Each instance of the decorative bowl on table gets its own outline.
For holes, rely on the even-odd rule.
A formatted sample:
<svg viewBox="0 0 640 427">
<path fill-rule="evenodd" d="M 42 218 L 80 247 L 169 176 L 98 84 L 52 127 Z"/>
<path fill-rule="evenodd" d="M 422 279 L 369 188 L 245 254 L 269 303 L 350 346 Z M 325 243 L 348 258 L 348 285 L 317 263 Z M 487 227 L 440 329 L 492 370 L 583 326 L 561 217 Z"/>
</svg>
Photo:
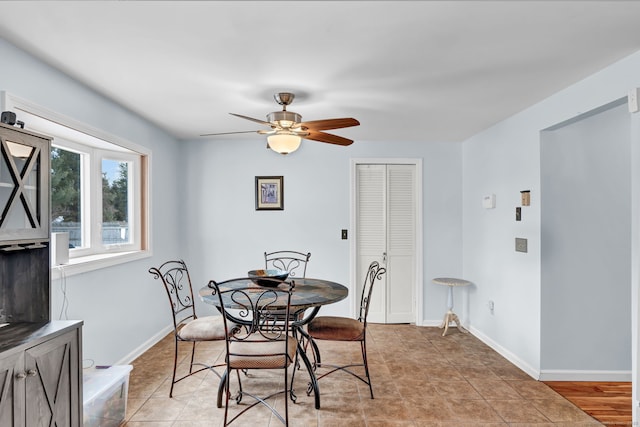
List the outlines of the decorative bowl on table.
<svg viewBox="0 0 640 427">
<path fill-rule="evenodd" d="M 286 280 L 290 272 L 284 270 L 274 269 L 260 269 L 258 270 L 251 270 L 248 272 L 248 276 L 252 281 L 258 285 L 268 287 L 274 287 L 278 286 L 281 281 Z"/>
</svg>

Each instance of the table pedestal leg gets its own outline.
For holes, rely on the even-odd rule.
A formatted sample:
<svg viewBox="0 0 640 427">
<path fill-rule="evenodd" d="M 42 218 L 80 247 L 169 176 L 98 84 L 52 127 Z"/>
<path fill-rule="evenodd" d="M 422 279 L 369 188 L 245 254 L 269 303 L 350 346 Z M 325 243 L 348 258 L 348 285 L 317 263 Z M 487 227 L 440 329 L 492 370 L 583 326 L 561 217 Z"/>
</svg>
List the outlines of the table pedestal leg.
<svg viewBox="0 0 640 427">
<path fill-rule="evenodd" d="M 469 333 L 461 324 L 457 315 L 453 311 L 449 310 L 445 315 L 442 323 L 439 327 L 444 329 L 442 336 L 445 336 L 448 330 L 449 324 L 452 322 L 454 322 L 459 331 L 463 333 Z"/>
<path fill-rule="evenodd" d="M 448 330 L 449 325 L 451 322 L 455 322 L 456 326 L 460 332 L 466 333 L 468 332 L 461 324 L 457 315 L 453 311 L 453 287 L 449 286 L 448 296 L 447 300 L 448 306 L 448 310 L 444 317 L 442 324 L 441 323 L 440 328 L 444 328 L 442 336 L 445 336 Z"/>
</svg>

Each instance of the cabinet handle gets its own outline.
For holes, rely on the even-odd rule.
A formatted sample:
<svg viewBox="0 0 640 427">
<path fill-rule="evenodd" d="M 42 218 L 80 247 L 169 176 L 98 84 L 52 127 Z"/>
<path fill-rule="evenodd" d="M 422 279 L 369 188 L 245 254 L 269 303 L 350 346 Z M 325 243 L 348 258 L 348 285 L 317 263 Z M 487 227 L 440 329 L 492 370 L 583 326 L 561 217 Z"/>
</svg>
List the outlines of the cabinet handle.
<svg viewBox="0 0 640 427">
<path fill-rule="evenodd" d="M 37 373 L 37 371 L 33 369 L 31 369 L 27 371 L 27 376 L 32 377 L 36 375 Z"/>
<path fill-rule="evenodd" d="M 19 372 L 21 373 L 16 374 L 16 379 L 22 379 L 26 378 L 26 374 L 23 372 Z"/>
</svg>

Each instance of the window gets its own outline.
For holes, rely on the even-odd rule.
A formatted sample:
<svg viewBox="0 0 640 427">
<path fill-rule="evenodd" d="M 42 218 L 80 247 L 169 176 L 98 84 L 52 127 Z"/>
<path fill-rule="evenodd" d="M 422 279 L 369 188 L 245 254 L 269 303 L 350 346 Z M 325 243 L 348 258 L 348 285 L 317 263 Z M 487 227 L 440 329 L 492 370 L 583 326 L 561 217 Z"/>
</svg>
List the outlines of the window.
<svg viewBox="0 0 640 427">
<path fill-rule="evenodd" d="M 150 150 L 88 126 L 5 93 L 4 98 L 4 108 L 15 112 L 20 120 L 29 125 L 29 130 L 52 136 L 50 181 L 51 185 L 51 232 L 69 232 L 69 265 L 64 267 L 67 274 L 75 274 L 149 256 L 147 192 Z"/>
<path fill-rule="evenodd" d="M 55 137 L 51 150 L 51 232 L 69 232 L 70 258 L 106 253 L 124 252 L 141 249 L 140 226 L 140 213 L 141 203 L 139 186 L 141 169 L 140 156 L 134 153 L 95 148 L 90 144 Z"/>
</svg>

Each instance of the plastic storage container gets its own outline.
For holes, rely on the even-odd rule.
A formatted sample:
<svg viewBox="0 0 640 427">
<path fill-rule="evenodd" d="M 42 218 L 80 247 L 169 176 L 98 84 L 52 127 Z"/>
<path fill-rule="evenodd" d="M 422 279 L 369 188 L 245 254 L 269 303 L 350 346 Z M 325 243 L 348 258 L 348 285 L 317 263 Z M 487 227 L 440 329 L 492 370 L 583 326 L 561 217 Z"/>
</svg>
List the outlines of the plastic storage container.
<svg viewBox="0 0 640 427">
<path fill-rule="evenodd" d="M 127 402 L 129 375 L 132 369 L 131 365 L 118 365 L 103 369 L 84 370 L 83 374 L 83 397 L 84 427 L 118 427 L 125 420 Z"/>
</svg>

